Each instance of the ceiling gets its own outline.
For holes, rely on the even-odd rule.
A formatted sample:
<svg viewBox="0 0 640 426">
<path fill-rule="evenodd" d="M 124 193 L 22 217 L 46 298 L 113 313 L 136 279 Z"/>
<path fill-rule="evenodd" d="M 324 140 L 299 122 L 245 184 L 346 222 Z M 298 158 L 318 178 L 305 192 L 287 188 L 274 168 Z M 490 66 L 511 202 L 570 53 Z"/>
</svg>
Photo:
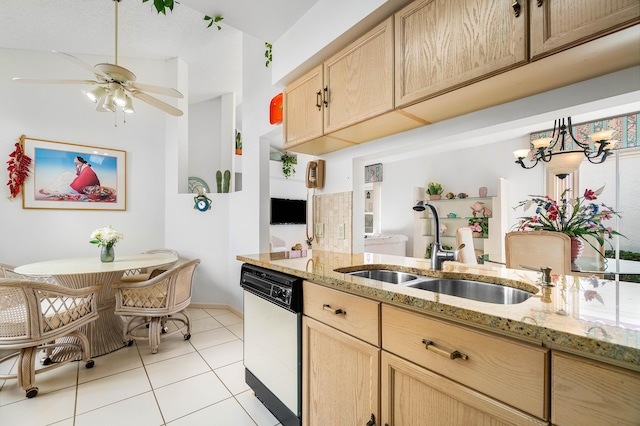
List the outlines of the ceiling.
<svg viewBox="0 0 640 426">
<path fill-rule="evenodd" d="M 271 43 L 278 39 L 289 27 L 309 10 L 318 0 L 181 0 L 167 16 L 158 15 L 151 0 L 145 3 L 140 0 L 121 0 L 119 4 L 118 49 L 119 64 L 126 66 L 126 58 L 165 59 L 180 57 L 189 65 L 189 103 L 196 103 L 233 91 L 241 98 L 241 74 L 223 59 L 241 52 L 242 33 Z M 81 56 L 86 55 L 105 56 L 101 61 L 115 62 L 115 4 L 113 0 L 0 0 L 0 48 L 9 48 L 42 51 L 54 50 L 71 54 L 93 65 L 96 58 Z M 202 18 L 206 15 L 224 17 L 220 24 L 223 30 L 219 31 L 214 27 L 207 28 L 207 22 Z M 41 75 L 34 71 L 34 75 L 20 75 L 29 78 L 69 78 L 63 75 Z M 153 83 L 145 76 L 137 75 L 139 81 Z"/>
</svg>

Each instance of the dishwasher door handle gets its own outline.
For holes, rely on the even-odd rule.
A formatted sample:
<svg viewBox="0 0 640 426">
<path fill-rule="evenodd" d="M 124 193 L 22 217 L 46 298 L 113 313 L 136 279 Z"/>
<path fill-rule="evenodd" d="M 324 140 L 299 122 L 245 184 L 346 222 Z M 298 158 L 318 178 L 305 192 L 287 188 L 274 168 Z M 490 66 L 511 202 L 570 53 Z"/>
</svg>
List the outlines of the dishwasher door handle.
<svg viewBox="0 0 640 426">
<path fill-rule="evenodd" d="M 346 315 L 346 311 L 343 311 L 345 310 L 339 308 L 337 309 L 333 308 L 328 304 L 323 304 L 323 310 L 327 310 L 331 312 L 336 315 Z"/>
</svg>

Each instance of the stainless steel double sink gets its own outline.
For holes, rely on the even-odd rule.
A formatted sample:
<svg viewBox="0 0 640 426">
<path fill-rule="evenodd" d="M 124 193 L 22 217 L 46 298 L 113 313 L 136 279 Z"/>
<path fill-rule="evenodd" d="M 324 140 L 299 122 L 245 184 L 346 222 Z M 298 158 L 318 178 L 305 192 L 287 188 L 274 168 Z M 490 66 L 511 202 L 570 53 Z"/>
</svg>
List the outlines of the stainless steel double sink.
<svg viewBox="0 0 640 426">
<path fill-rule="evenodd" d="M 517 304 L 525 301 L 534 295 L 528 291 L 512 287 L 478 281 L 460 279 L 438 278 L 413 274 L 395 270 L 379 269 L 367 269 L 345 273 L 350 275 L 418 289 L 490 303 L 499 304 Z"/>
</svg>

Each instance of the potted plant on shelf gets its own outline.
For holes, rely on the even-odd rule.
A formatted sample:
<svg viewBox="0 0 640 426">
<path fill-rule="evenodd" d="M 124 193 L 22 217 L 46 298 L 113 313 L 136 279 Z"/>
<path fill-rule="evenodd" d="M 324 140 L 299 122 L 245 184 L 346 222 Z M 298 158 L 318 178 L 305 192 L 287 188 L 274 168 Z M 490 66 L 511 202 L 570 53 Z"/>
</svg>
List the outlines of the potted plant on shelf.
<svg viewBox="0 0 640 426">
<path fill-rule="evenodd" d="M 282 167 L 282 172 L 286 179 L 295 174 L 294 164 L 297 164 L 297 157 L 294 155 L 289 155 L 285 150 L 285 153 L 281 155 Z"/>
<path fill-rule="evenodd" d="M 474 218 L 469 218 L 469 226 L 472 231 L 472 236 L 475 238 L 481 238 L 488 234 L 488 218 Z"/>
<path fill-rule="evenodd" d="M 567 194 L 571 189 L 564 190 L 559 201 L 554 200 L 547 196 L 534 196 L 530 199 L 519 202 L 515 209 L 522 206 L 525 211 L 535 205 L 535 215 L 520 217 L 520 224 L 516 226 L 518 231 L 542 230 L 560 232 L 568 235 L 571 239 L 571 261 L 574 262 L 582 253 L 585 241 L 597 252 L 602 254 L 599 248 L 586 238 L 590 236 L 596 240 L 599 246 L 603 246 L 605 241 L 604 237 L 611 239 L 615 235 L 624 236 L 610 227 L 604 226 L 603 221 L 611 219 L 615 216 L 621 215 L 603 203 L 598 204 L 593 202 L 603 192 L 604 186 L 595 191 L 589 189 L 585 190 L 583 197 L 568 198 Z"/>
<path fill-rule="evenodd" d="M 430 200 L 439 200 L 441 199 L 441 195 L 443 191 L 441 184 L 434 182 L 429 182 L 427 186 L 427 191 L 426 191 L 429 196 Z"/>
</svg>

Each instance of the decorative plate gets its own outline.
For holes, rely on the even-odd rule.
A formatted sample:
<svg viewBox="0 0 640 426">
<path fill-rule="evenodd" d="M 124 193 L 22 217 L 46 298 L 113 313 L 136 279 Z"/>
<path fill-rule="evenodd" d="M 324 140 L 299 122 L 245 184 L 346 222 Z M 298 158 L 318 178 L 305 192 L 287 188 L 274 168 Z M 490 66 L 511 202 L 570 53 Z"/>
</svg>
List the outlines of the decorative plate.
<svg viewBox="0 0 640 426">
<path fill-rule="evenodd" d="M 208 184 L 203 180 L 201 178 L 195 177 L 189 177 L 188 182 L 188 189 L 189 193 L 201 193 L 200 189 L 202 189 L 204 193 L 208 193 L 210 192 Z"/>
</svg>

